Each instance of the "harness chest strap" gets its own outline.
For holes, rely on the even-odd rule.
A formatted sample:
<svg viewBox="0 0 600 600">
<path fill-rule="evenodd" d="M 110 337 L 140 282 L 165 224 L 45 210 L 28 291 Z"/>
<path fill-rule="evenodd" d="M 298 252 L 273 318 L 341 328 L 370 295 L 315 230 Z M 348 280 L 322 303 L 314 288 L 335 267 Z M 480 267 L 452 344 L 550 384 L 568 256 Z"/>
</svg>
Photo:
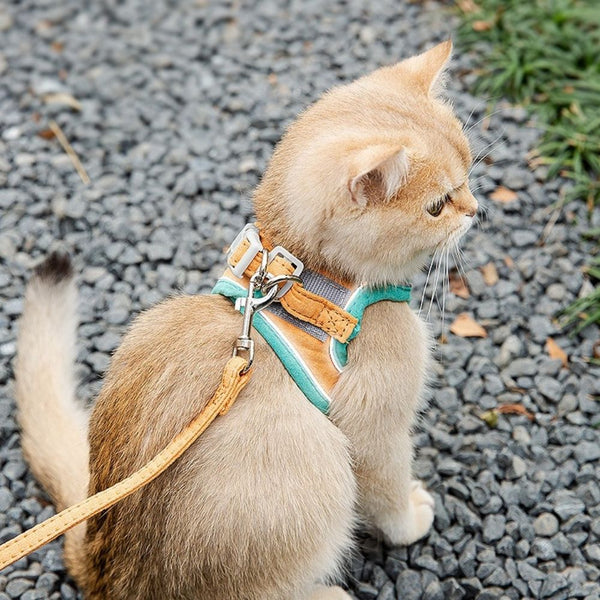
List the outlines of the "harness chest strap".
<svg viewBox="0 0 600 600">
<path fill-rule="evenodd" d="M 220 385 L 203 410 L 165 448 L 143 467 L 122 481 L 68 508 L 10 540 L 0 547 L 0 570 L 1 570 L 53 540 L 70 529 L 112 506 L 150 482 L 163 472 L 186 451 L 214 420 L 217 416 L 225 414 L 248 382 L 251 372 L 247 370 L 247 360 L 239 356 L 234 356 L 229 360 L 224 369 Z"/>
<path fill-rule="evenodd" d="M 352 334 L 359 320 L 340 307 L 326 299 L 307 290 L 299 283 L 293 283 L 291 287 L 280 300 L 282 306 L 290 314 L 301 320 L 316 326 L 341 343 L 346 343 Z M 294 272 L 294 268 L 284 257 L 277 256 L 269 263 L 268 270 L 273 276 L 284 275 L 290 275 Z M 248 240 L 242 240 L 228 260 L 234 268 L 250 247 Z M 261 264 L 261 253 L 251 261 L 244 274 L 248 277 L 258 270 Z"/>
</svg>

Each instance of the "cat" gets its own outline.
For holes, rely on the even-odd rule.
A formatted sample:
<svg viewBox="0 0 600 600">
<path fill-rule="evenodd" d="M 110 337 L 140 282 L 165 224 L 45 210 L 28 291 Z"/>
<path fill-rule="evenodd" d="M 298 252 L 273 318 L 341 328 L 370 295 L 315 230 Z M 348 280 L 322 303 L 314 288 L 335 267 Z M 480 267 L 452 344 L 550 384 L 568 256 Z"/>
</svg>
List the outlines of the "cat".
<svg viewBox="0 0 600 600">
<path fill-rule="evenodd" d="M 250 382 L 226 416 L 219 418 L 171 468 L 142 490 L 65 535 L 65 563 L 87 599 L 302 600 L 339 600 L 351 598 L 340 586 L 330 585 L 340 574 L 353 546 L 353 532 L 358 521 L 379 528 L 391 544 L 409 544 L 426 535 L 434 519 L 434 501 L 423 485 L 413 479 L 411 433 L 430 369 L 430 340 L 425 326 L 404 301 L 375 303 L 365 311 L 360 333 L 349 345 L 347 364 L 334 388 L 328 418 L 308 402 L 266 342 L 256 333 L 256 357 Z M 328 92 L 292 124 L 277 147 L 254 196 L 254 207 L 264 235 L 301 259 L 307 267 L 341 281 L 378 287 L 409 281 L 438 246 L 456 243 L 471 225 L 478 205 L 467 184 L 471 155 L 462 127 L 441 95 L 443 75 L 453 47 L 448 42 Z M 121 480 L 153 457 L 199 412 L 215 390 L 243 318 L 228 299 L 218 295 L 174 297 L 138 316 L 113 357 L 102 388 L 90 415 L 76 402 L 74 373 L 77 296 L 70 260 L 54 253 L 37 270 L 29 283 L 19 332 L 16 388 L 23 449 L 33 472 L 59 510 Z"/>
</svg>

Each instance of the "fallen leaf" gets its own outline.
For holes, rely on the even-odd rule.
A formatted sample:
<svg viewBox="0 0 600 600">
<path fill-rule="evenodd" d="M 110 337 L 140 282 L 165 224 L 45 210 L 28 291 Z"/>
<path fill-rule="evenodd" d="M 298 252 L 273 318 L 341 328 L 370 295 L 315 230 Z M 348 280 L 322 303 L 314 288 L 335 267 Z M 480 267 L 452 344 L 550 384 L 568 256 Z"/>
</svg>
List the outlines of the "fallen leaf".
<svg viewBox="0 0 600 600">
<path fill-rule="evenodd" d="M 485 329 L 471 317 L 466 313 L 461 313 L 456 318 L 454 322 L 450 325 L 450 331 L 460 337 L 478 337 L 485 338 L 487 337 L 487 333 Z"/>
<path fill-rule="evenodd" d="M 547 337 L 545 348 L 550 358 L 555 359 L 560 359 L 562 363 L 563 367 L 566 367 L 568 362 L 568 357 L 564 350 L 557 344 L 557 342 L 550 337 Z"/>
<path fill-rule="evenodd" d="M 458 6 L 462 12 L 467 14 L 477 12 L 480 10 L 479 6 L 472 0 L 458 0 L 457 3 Z"/>
<path fill-rule="evenodd" d="M 496 409 L 498 413 L 503 414 L 516 414 L 526 416 L 529 420 L 533 421 L 535 418 L 534 414 L 527 410 L 523 405 L 517 404 L 505 404 L 500 406 Z"/>
<path fill-rule="evenodd" d="M 493 200 L 500 202 L 511 202 L 517 200 L 518 196 L 515 192 L 509 189 L 504 186 L 498 186 L 495 191 L 491 193 L 490 198 Z"/>
<path fill-rule="evenodd" d="M 55 132 L 50 129 L 46 129 L 39 132 L 38 131 L 38 136 L 46 140 L 49 140 L 54 138 L 55 136 Z"/>
<path fill-rule="evenodd" d="M 465 281 L 456 270 L 452 270 L 449 275 L 449 291 L 457 296 L 466 299 L 470 297 L 470 293 Z"/>
<path fill-rule="evenodd" d="M 490 410 L 481 414 L 480 417 L 489 427 L 494 428 L 498 425 L 498 412 L 495 410 Z"/>
<path fill-rule="evenodd" d="M 477 20 L 472 23 L 472 26 L 473 30 L 478 32 L 487 31 L 491 29 L 492 27 L 492 22 L 483 20 Z"/>
<path fill-rule="evenodd" d="M 72 95 L 65 93 L 53 93 L 44 95 L 43 99 L 46 104 L 60 104 L 68 106 L 74 110 L 81 111 L 81 105 L 79 101 L 75 99 Z"/>
<path fill-rule="evenodd" d="M 482 276 L 487 286 L 491 286 L 495 285 L 499 279 L 498 273 L 495 264 L 491 262 L 481 267 Z"/>
<path fill-rule="evenodd" d="M 600 359 L 600 340 L 596 342 L 595 343 L 593 347 L 593 357 L 596 359 Z"/>
</svg>

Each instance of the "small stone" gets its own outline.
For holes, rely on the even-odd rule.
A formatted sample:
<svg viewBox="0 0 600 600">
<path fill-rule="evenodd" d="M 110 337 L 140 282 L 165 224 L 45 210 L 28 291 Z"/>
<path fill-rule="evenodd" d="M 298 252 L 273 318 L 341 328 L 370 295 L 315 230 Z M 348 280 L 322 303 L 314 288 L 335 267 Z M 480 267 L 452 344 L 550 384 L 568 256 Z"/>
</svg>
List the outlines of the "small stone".
<svg viewBox="0 0 600 600">
<path fill-rule="evenodd" d="M 399 574 L 397 581 L 396 582 L 396 590 L 398 597 L 408 600 L 420 600 L 423 592 L 420 575 L 417 571 L 407 570 Z"/>
<path fill-rule="evenodd" d="M 33 586 L 33 584 L 30 580 L 22 578 L 17 578 L 8 582 L 5 589 L 6 592 L 10 598 L 19 598 L 27 590 Z"/>
<path fill-rule="evenodd" d="M 2 471 L 7 478 L 12 481 L 16 481 L 22 478 L 26 472 L 27 468 L 26 464 L 22 461 L 9 461 L 4 467 Z"/>
<path fill-rule="evenodd" d="M 504 535 L 505 527 L 505 518 L 501 515 L 488 515 L 483 522 L 483 534 L 482 534 L 484 542 L 489 543 L 499 540 Z"/>
<path fill-rule="evenodd" d="M 423 595 L 423 600 L 445 600 L 443 591 L 439 581 L 435 580 L 430 583 L 426 588 Z"/>
<path fill-rule="evenodd" d="M 12 494 L 8 488 L 4 487 L 0 487 L 0 513 L 4 513 L 12 506 L 14 502 L 14 498 Z"/>
<path fill-rule="evenodd" d="M 559 526 L 559 521 L 552 513 L 543 513 L 535 519 L 533 526 L 536 534 L 537 535 L 545 537 L 552 537 L 558 532 Z"/>
<path fill-rule="evenodd" d="M 512 233 L 511 237 L 514 243 L 518 247 L 523 247 L 532 245 L 536 243 L 538 239 L 538 235 L 534 232 L 529 230 L 516 230 Z"/>
<path fill-rule="evenodd" d="M 551 377 L 543 376 L 534 377 L 537 388 L 542 394 L 545 397 L 555 403 L 559 402 L 562 397 L 562 387 L 560 383 Z"/>
<path fill-rule="evenodd" d="M 553 560 L 556 558 L 556 552 L 551 541 L 547 539 L 535 539 L 531 548 L 533 552 L 537 558 L 544 561 Z"/>
<path fill-rule="evenodd" d="M 516 479 L 522 477 L 527 471 L 527 465 L 525 461 L 516 455 L 512 457 L 511 466 L 508 475 L 511 479 Z"/>
<path fill-rule="evenodd" d="M 598 460 L 600 457 L 600 444 L 595 442 L 583 441 L 577 444 L 574 451 L 575 457 L 580 464 L 584 463 Z"/>
<path fill-rule="evenodd" d="M 582 514 L 585 510 L 585 505 L 583 501 L 572 492 L 568 490 L 559 490 L 552 498 L 554 505 L 553 510 L 564 522 L 571 517 Z"/>
<path fill-rule="evenodd" d="M 377 600 L 396 600 L 394 584 L 390 582 L 386 582 L 380 591 L 377 597 Z"/>
<path fill-rule="evenodd" d="M 355 590 L 357 597 L 361 600 L 375 600 L 380 592 L 375 587 L 370 584 L 363 582 L 359 582 L 356 586 Z"/>
<path fill-rule="evenodd" d="M 584 547 L 583 551 L 587 559 L 593 564 L 600 567 L 600 544 L 590 544 Z"/>
<path fill-rule="evenodd" d="M 566 578 L 562 575 L 554 572 L 549 572 L 545 578 L 540 591 L 540 598 L 548 598 L 553 596 L 559 591 L 564 589 L 568 586 L 568 582 Z"/>
</svg>

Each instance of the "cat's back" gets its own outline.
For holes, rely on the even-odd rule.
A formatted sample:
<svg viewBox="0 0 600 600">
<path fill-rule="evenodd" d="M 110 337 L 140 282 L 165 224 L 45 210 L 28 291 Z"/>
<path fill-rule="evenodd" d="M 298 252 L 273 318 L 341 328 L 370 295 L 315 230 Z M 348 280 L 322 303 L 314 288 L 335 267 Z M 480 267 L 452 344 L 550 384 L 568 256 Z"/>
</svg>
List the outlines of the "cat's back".
<svg viewBox="0 0 600 600">
<path fill-rule="evenodd" d="M 218 418 L 184 456 L 149 486 L 88 523 L 87 548 L 87 598 L 212 598 L 254 598 L 247 590 L 268 588 L 265 582 L 272 581 L 273 590 L 295 575 L 303 578 L 297 552 L 327 564 L 323 551 L 335 554 L 336 549 L 349 543 L 355 488 L 345 436 L 303 396 L 267 344 L 255 332 L 256 354 L 251 380 L 227 415 Z M 215 390 L 241 328 L 241 316 L 229 301 L 219 296 L 181 297 L 166 301 L 138 318 L 114 357 L 102 391 L 95 406 L 90 425 L 91 465 L 90 493 L 114 484 L 147 462 L 202 409 Z M 281 588 L 274 597 L 287 597 Z"/>
</svg>

